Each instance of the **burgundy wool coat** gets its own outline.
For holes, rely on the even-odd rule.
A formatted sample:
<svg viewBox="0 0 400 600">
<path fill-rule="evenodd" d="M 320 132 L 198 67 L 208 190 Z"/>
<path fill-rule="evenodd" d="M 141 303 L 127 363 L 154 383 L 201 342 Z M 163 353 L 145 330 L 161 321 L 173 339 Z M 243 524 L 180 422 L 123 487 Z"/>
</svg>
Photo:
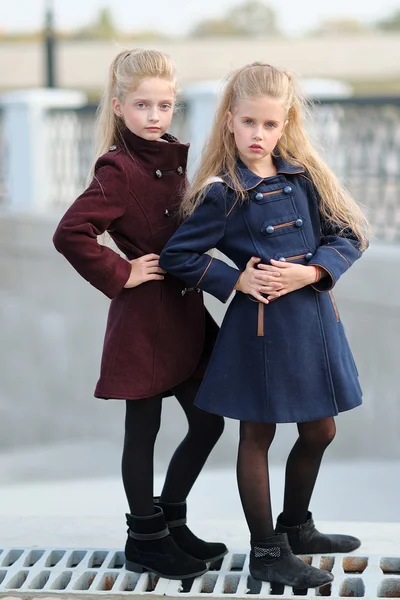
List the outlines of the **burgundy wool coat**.
<svg viewBox="0 0 400 600">
<path fill-rule="evenodd" d="M 171 388 L 191 377 L 202 378 L 219 328 L 204 308 L 202 293 L 195 291 L 185 292 L 185 283 L 168 273 L 163 281 L 150 281 L 130 289 L 123 288 L 131 272 L 130 263 L 111 248 L 98 243 L 97 236 L 107 231 L 117 246 L 129 260 L 151 253 L 159 254 L 179 225 L 178 210 L 185 185 L 188 147 L 169 134 L 163 135 L 164 141 L 147 141 L 126 130 L 122 133 L 120 145 L 111 147 L 109 152 L 97 159 L 93 181 L 62 217 L 53 238 L 55 247 L 87 281 L 111 299 L 102 356 L 100 377 L 94 393 L 98 398 L 137 399 L 161 394 L 168 396 Z"/>
</svg>

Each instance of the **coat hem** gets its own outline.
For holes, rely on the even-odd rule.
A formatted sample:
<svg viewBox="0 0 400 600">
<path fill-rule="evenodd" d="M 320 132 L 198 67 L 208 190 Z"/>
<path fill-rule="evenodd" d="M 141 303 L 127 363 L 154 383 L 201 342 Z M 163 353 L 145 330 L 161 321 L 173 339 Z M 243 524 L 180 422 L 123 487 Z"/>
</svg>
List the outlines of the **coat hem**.
<svg viewBox="0 0 400 600">
<path fill-rule="evenodd" d="M 98 399 L 109 400 L 137 400 L 150 398 L 154 396 L 163 395 L 163 397 L 173 396 L 171 389 L 173 388 L 168 388 L 167 390 L 163 390 L 159 392 L 143 395 L 134 396 L 117 394 L 106 394 L 102 392 L 95 392 L 94 397 Z"/>
<path fill-rule="evenodd" d="M 134 395 L 130 395 L 118 393 L 114 394 L 110 393 L 106 393 L 96 388 L 94 392 L 94 397 L 99 399 L 110 400 L 137 400 L 149 398 L 160 395 L 164 395 L 164 397 L 174 396 L 173 392 L 174 388 L 190 379 L 197 379 L 201 380 L 202 378 L 194 377 L 194 372 L 195 374 L 200 363 L 198 363 L 190 374 L 181 379 L 172 385 L 157 391 L 153 391 L 147 394 Z"/>
<path fill-rule="evenodd" d="M 301 419 L 297 420 L 289 419 L 291 420 L 270 420 L 264 419 L 252 420 L 244 417 L 230 415 L 225 412 L 219 411 L 214 411 L 207 408 L 195 402 L 195 406 L 207 412 L 218 415 L 223 417 L 245 422 L 266 423 L 277 424 L 311 422 L 326 418 L 334 417 L 343 412 L 348 412 L 346 411 L 352 410 L 358 407 L 363 404 L 362 398 L 360 398 L 359 402 L 351 406 L 341 408 L 336 411 L 328 411 L 328 413 L 323 415 L 319 415 L 314 418 Z"/>
</svg>

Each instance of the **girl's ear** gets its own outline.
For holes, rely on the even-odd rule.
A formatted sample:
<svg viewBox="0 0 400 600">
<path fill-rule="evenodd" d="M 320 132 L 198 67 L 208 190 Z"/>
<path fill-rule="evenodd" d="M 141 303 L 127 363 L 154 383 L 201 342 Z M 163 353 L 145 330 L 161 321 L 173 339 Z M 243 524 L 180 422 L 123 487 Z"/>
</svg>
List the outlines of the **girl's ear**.
<svg viewBox="0 0 400 600">
<path fill-rule="evenodd" d="M 233 116 L 231 112 L 229 111 L 228 110 L 226 118 L 227 120 L 227 125 L 228 129 L 232 134 L 234 130 L 233 127 Z"/>
<path fill-rule="evenodd" d="M 122 113 L 120 103 L 119 101 L 115 96 L 112 100 L 112 107 L 114 112 L 118 117 L 122 117 Z"/>
</svg>

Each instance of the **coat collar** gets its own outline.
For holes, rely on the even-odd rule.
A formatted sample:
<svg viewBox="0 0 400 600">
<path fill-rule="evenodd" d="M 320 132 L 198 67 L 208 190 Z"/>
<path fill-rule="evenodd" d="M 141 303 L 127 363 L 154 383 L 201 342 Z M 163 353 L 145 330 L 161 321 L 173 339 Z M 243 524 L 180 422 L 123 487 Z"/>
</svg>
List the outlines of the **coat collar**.
<svg viewBox="0 0 400 600">
<path fill-rule="evenodd" d="M 258 186 L 262 182 L 270 179 L 270 177 L 264 178 L 259 176 L 254 173 L 244 164 L 240 158 L 237 159 L 237 171 L 242 188 L 244 191 L 248 191 Z M 277 156 L 273 156 L 273 161 L 277 170 L 277 175 L 284 174 L 297 174 L 304 173 L 305 169 L 302 167 L 296 166 L 286 161 L 279 155 Z M 230 178 L 229 175 L 220 175 L 226 184 L 233 189 L 236 189 Z"/>
<path fill-rule="evenodd" d="M 189 144 L 180 143 L 178 139 L 167 133 L 162 136 L 162 141 L 148 141 L 134 134 L 126 127 L 120 134 L 120 146 L 123 150 L 137 159 L 147 168 L 156 169 L 174 170 L 178 167 L 186 169 Z"/>
</svg>

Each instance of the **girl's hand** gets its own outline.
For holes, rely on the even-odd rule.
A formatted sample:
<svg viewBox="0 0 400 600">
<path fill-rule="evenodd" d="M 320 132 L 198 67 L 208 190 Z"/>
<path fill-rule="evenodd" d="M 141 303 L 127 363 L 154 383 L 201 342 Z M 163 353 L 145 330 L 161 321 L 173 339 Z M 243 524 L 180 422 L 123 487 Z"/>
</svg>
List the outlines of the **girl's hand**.
<svg viewBox="0 0 400 600">
<path fill-rule="evenodd" d="M 320 272 L 320 268 L 312 265 L 309 266 L 275 260 L 271 259 L 271 265 L 259 264 L 259 269 L 268 274 L 272 279 L 277 277 L 276 270 L 278 269 L 280 275 L 279 279 L 274 279 L 281 284 L 279 289 L 275 291 L 273 296 L 271 295 L 266 299 L 271 300 L 302 288 L 317 281 L 317 277 L 324 274 Z"/>
<path fill-rule="evenodd" d="M 261 303 L 268 304 L 270 300 L 279 297 L 277 294 L 282 287 L 280 281 L 281 273 L 278 268 L 267 265 L 261 265 L 269 268 L 268 272 L 264 272 L 260 270 L 260 264 L 258 268 L 255 267 L 261 260 L 260 258 L 252 257 L 247 263 L 245 271 L 242 272 L 236 284 L 235 289 L 243 293 L 251 295 Z M 261 294 L 269 294 L 268 299 Z"/>
<path fill-rule="evenodd" d="M 148 254 L 136 259 L 129 261 L 131 265 L 131 273 L 129 278 L 123 288 L 133 288 L 148 281 L 155 280 L 164 280 L 163 276 L 166 272 L 158 266 L 159 255 L 155 254 Z"/>
</svg>

